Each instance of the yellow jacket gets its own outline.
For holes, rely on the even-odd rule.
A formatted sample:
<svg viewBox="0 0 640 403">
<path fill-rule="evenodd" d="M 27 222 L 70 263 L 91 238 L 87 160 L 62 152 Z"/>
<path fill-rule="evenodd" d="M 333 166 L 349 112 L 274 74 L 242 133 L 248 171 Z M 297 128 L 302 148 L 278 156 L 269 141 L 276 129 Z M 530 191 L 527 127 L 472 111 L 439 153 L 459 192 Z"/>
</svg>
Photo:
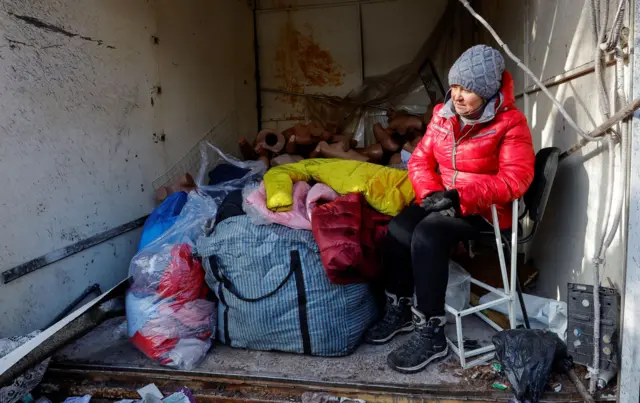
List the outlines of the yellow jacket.
<svg viewBox="0 0 640 403">
<path fill-rule="evenodd" d="M 292 186 L 294 182 L 314 180 L 326 184 L 342 195 L 350 193 L 362 193 L 370 205 L 379 212 L 392 216 L 396 215 L 415 198 L 414 190 L 405 171 L 359 161 L 336 159 L 308 159 L 297 163 L 278 166 L 271 169 L 265 174 L 264 179 L 266 194 L 267 207 L 273 211 L 288 211 L 292 209 Z"/>
</svg>

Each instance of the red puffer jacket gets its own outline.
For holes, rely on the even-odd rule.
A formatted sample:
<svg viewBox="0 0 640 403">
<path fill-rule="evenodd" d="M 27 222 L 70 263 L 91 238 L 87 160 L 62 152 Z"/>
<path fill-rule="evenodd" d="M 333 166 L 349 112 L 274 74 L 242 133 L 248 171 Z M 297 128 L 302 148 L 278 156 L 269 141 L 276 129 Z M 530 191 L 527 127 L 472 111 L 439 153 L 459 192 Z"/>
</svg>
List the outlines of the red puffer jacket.
<svg viewBox="0 0 640 403">
<path fill-rule="evenodd" d="M 442 104 L 435 107 L 432 119 L 427 128 L 425 136 L 412 155 L 408 165 L 409 177 L 413 185 L 418 203 L 432 193 L 449 189 L 456 189 L 459 193 L 462 216 L 480 215 L 491 221 L 491 205 L 496 204 L 501 230 L 511 227 L 511 202 L 523 196 L 533 180 L 535 159 L 531 135 L 524 114 L 515 107 L 514 86 L 510 73 L 504 72 L 500 94 L 496 102 L 495 118 L 487 122 L 475 125 L 466 125 L 462 130 L 458 118 Z"/>
<path fill-rule="evenodd" d="M 391 217 L 380 213 L 371 208 L 361 193 L 353 193 L 341 197 L 329 203 L 316 207 L 312 213 L 312 232 L 320 250 L 320 254 L 327 276 L 332 283 L 339 284 L 346 284 L 372 281 L 379 276 L 381 269 L 380 265 L 381 259 L 382 243 L 387 232 L 387 227 Z"/>
</svg>

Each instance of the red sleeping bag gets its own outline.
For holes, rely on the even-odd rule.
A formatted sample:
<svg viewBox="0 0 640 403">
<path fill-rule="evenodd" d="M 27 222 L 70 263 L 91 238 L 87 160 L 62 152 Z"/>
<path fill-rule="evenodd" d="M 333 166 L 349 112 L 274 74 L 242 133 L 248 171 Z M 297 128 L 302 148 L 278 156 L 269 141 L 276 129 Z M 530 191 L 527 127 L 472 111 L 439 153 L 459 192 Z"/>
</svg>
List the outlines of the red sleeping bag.
<svg viewBox="0 0 640 403">
<path fill-rule="evenodd" d="M 386 235 L 388 224 L 392 217 L 379 213 L 369 206 L 362 194 L 358 193 L 353 193 L 341 197 L 329 203 L 317 206 L 312 213 L 312 232 L 320 250 L 321 259 L 329 280 L 336 284 L 348 284 L 372 281 L 378 277 L 381 271 L 381 259 L 382 243 Z"/>
</svg>

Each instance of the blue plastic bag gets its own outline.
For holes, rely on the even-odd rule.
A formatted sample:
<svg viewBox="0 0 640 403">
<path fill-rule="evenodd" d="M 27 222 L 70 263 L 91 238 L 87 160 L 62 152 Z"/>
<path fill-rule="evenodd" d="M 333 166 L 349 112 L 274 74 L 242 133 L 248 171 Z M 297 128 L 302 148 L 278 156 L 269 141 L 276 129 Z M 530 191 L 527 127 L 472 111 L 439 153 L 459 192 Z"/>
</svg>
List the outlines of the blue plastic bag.
<svg viewBox="0 0 640 403">
<path fill-rule="evenodd" d="M 175 223 L 188 198 L 187 192 L 177 192 L 168 196 L 151 214 L 144 224 L 143 231 L 138 248 L 139 251 L 162 235 Z"/>
</svg>

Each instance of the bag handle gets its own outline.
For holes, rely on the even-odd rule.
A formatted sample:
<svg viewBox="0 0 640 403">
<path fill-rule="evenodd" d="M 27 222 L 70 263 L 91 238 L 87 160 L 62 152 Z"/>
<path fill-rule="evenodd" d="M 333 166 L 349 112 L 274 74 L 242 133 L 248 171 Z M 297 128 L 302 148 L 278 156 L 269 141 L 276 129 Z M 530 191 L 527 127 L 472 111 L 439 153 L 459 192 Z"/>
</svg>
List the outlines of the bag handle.
<svg viewBox="0 0 640 403">
<path fill-rule="evenodd" d="M 300 258 L 298 250 L 291 251 L 290 260 L 290 269 L 286 276 L 276 288 L 270 292 L 260 297 L 254 298 L 247 298 L 239 294 L 238 291 L 234 290 L 231 282 L 220 270 L 215 258 L 213 255 L 209 257 L 209 261 L 213 274 L 217 281 L 223 284 L 228 291 L 237 298 L 245 302 L 257 302 L 273 296 L 275 294 L 285 285 L 295 272 L 297 267 L 300 265 Z"/>
</svg>

